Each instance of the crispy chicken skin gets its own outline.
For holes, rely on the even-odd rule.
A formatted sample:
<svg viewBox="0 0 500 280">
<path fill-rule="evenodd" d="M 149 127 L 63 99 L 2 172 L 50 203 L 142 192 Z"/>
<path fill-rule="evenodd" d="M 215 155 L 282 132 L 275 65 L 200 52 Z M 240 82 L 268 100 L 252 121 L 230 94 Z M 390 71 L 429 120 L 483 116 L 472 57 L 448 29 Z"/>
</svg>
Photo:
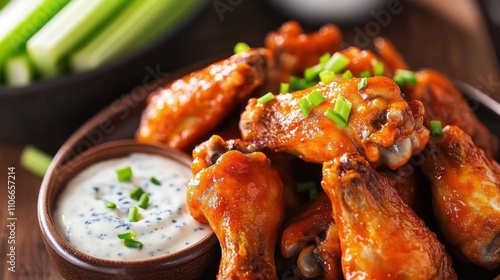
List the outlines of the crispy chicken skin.
<svg viewBox="0 0 500 280">
<path fill-rule="evenodd" d="M 284 198 L 282 182 L 277 172 L 263 153 L 259 152 L 244 154 L 239 151 L 233 150 L 221 155 L 212 166 L 200 170 L 189 182 L 187 194 L 187 201 L 191 215 L 198 221 L 209 224 L 218 238 L 221 246 L 222 254 L 217 279 L 277 279 L 274 257 L 274 253 L 278 237 L 278 231 L 284 215 Z"/>
<path fill-rule="evenodd" d="M 426 69 L 417 72 L 417 85 L 414 87 L 409 87 L 405 89 L 405 94 L 409 100 L 418 100 L 422 102 L 425 108 L 424 123 L 428 125 L 431 120 L 440 120 L 443 125 L 456 125 L 470 135 L 476 144 L 485 151 L 488 156 L 495 157 L 498 153 L 498 141 L 478 119 L 473 112 L 462 95 L 444 75 L 432 70 Z"/>
<path fill-rule="evenodd" d="M 381 58 L 385 65 L 385 69 L 388 74 L 392 76 L 397 69 L 404 69 L 408 71 L 409 67 L 406 62 L 399 53 L 392 43 L 387 38 L 381 37 L 376 37 L 374 40 L 374 45 L 377 52 Z"/>
<path fill-rule="evenodd" d="M 327 84 L 320 83 L 315 87 L 289 94 L 277 95 L 275 99 L 266 104 L 259 104 L 255 98 L 250 99 L 240 119 L 240 129 L 244 140 L 254 143 L 261 148 L 266 147 L 277 152 L 287 152 L 300 157 L 306 161 L 320 164 L 339 156 L 346 152 L 358 152 L 362 154 L 374 165 L 383 164 L 395 169 L 405 164 L 413 154 L 418 154 L 424 147 L 428 140 L 429 133 L 422 123 L 424 110 L 421 103 L 417 101 L 408 103 L 401 97 L 399 87 L 389 78 L 380 76 L 367 79 L 367 87 L 358 91 L 359 78 L 338 81 Z M 328 108 L 333 108 L 338 96 L 342 96 L 353 103 L 347 127 L 342 129 L 325 115 Z M 298 104 L 297 100 L 309 94 L 313 90 L 317 90 L 327 99 L 312 110 L 308 118 L 304 117 Z"/>
<path fill-rule="evenodd" d="M 338 226 L 342 252 L 342 266 L 345 279 L 457 279 L 451 264 L 451 259 L 444 250 L 444 246 L 439 242 L 435 234 L 428 229 L 423 222 L 399 197 L 394 189 L 386 184 L 362 156 L 347 153 L 336 159 L 326 162 L 323 166 L 323 177 L 322 186 L 331 200 L 334 218 Z"/>
<path fill-rule="evenodd" d="M 147 106 L 143 113 L 139 129 L 136 133 L 136 139 L 140 142 L 158 144 L 180 149 L 184 149 L 195 145 L 198 138 L 217 126 L 222 119 L 229 114 L 234 106 L 248 98 L 253 91 L 263 83 L 267 74 L 267 64 L 269 51 L 262 49 L 251 49 L 251 50 L 234 55 L 175 81 L 164 88 L 160 88 L 148 97 Z"/>
<path fill-rule="evenodd" d="M 449 242 L 459 247 L 464 255 L 471 261 L 486 268 L 496 268 L 500 263 L 500 165 L 486 156 L 482 150 L 475 146 L 471 138 L 462 130 L 455 126 L 446 126 L 443 130 L 443 134 L 438 137 L 432 137 L 426 150 L 418 158 L 422 159 L 422 168 L 429 179 L 432 187 L 434 210 L 443 231 Z"/>
</svg>

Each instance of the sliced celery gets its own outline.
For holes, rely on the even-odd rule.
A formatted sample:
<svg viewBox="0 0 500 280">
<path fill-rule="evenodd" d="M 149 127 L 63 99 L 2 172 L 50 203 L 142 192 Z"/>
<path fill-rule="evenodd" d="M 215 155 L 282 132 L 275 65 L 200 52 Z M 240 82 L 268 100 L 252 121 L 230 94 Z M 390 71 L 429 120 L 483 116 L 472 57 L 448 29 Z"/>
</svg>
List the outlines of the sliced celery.
<svg viewBox="0 0 500 280">
<path fill-rule="evenodd" d="M 0 11 L 4 6 L 8 5 L 6 4 L 9 3 L 10 0 L 0 0 Z"/>
<path fill-rule="evenodd" d="M 26 53 L 22 53 L 8 58 L 5 64 L 5 72 L 6 84 L 12 86 L 25 86 L 29 84 L 34 78 L 34 73 L 31 61 L 30 62 L 29 58 Z"/>
<path fill-rule="evenodd" d="M 23 150 L 21 154 L 20 162 L 22 167 L 38 176 L 43 177 L 50 164 L 52 160 L 52 156 L 46 153 L 31 145 L 27 145 Z"/>
<path fill-rule="evenodd" d="M 176 22 L 196 5 L 202 3 L 202 0 L 170 0 L 154 1 L 132 0 L 130 4 L 108 25 L 94 38 L 81 49 L 76 51 L 70 58 L 70 62 L 71 66 L 74 71 L 83 71 L 93 69 L 125 53 L 135 49 L 143 45 L 157 36 L 159 32 Z"/>
<path fill-rule="evenodd" d="M 69 3 L 27 42 L 27 51 L 42 76 L 47 77 L 54 77 L 62 72 L 62 60 L 73 49 L 96 31 L 105 21 L 110 19 L 119 9 L 127 4 L 128 0 L 74 0 Z"/>
</svg>

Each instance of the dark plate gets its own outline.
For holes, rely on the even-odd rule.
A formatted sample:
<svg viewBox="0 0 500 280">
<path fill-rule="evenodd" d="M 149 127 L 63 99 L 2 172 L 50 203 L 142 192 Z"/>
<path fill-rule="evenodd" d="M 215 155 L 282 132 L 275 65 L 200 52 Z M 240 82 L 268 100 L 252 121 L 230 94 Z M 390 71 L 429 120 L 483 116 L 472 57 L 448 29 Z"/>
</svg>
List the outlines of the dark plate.
<svg viewBox="0 0 500 280">
<path fill-rule="evenodd" d="M 81 153 L 99 144 L 113 140 L 124 139 L 132 139 L 139 125 L 142 112 L 145 107 L 145 99 L 147 95 L 159 86 L 164 85 L 193 71 L 201 68 L 212 62 L 219 60 L 221 57 L 198 63 L 177 72 L 153 84 L 149 84 L 139 88 L 117 100 L 103 110 L 88 121 L 75 132 L 65 143 L 55 157 L 53 163 L 48 172 L 57 167 L 61 166 Z M 474 112 L 479 118 L 490 130 L 494 134 L 500 138 L 500 104 L 478 90 L 460 81 L 455 81 L 455 85 L 461 90 Z M 488 271 L 476 266 L 472 264 L 464 264 L 454 259 L 456 272 L 459 274 L 459 279 L 492 279 L 500 273 L 500 270 L 492 271 Z M 434 230 L 431 222 L 430 228 Z M 432 211 L 426 214 L 432 215 Z"/>
</svg>

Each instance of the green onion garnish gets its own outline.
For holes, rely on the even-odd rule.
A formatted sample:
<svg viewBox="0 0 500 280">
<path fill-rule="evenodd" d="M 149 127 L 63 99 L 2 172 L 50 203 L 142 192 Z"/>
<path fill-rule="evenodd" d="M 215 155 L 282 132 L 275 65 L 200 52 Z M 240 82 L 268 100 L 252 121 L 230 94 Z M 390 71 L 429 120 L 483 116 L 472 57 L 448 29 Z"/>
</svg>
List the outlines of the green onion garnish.
<svg viewBox="0 0 500 280">
<path fill-rule="evenodd" d="M 323 70 L 325 66 L 328 61 L 331 57 L 330 53 L 326 53 L 324 54 L 319 58 L 319 62 L 320 64 L 323 68 Z"/>
<path fill-rule="evenodd" d="M 136 235 L 137 234 L 133 231 L 127 231 L 129 232 L 125 232 L 117 235 L 119 239 L 134 239 L 134 238 Z"/>
<path fill-rule="evenodd" d="M 407 70 L 401 69 L 397 69 L 395 72 L 393 79 L 398 85 L 401 88 L 408 84 L 415 86 L 417 82 L 415 72 Z"/>
<path fill-rule="evenodd" d="M 305 192 L 315 188 L 315 182 L 313 181 L 308 181 L 304 182 L 300 182 L 296 183 L 295 189 L 296 187 L 297 192 Z"/>
<path fill-rule="evenodd" d="M 351 71 L 350 70 L 346 70 L 342 75 L 342 77 L 345 81 L 346 80 L 353 78 L 353 75 Z"/>
<path fill-rule="evenodd" d="M 357 76 L 361 78 L 366 78 L 371 76 L 371 74 L 369 70 L 366 70 L 362 72 Z"/>
<path fill-rule="evenodd" d="M 130 222 L 137 222 L 139 219 L 139 215 L 138 208 L 136 207 L 131 207 L 129 210 L 128 217 Z"/>
<path fill-rule="evenodd" d="M 147 193 L 143 193 L 140 197 L 140 198 L 138 202 L 138 206 L 144 209 L 146 209 L 148 207 L 149 203 L 149 197 Z"/>
<path fill-rule="evenodd" d="M 307 101 L 308 100 L 312 106 L 317 106 L 322 103 L 325 99 L 325 98 L 321 93 L 316 90 L 311 91 L 306 97 Z"/>
<path fill-rule="evenodd" d="M 344 128 L 347 126 L 347 122 L 340 117 L 337 113 L 335 113 L 333 109 L 329 108 L 328 109 L 326 113 L 326 116 L 336 123 L 338 125 L 343 128 Z"/>
<path fill-rule="evenodd" d="M 324 70 L 320 72 L 319 75 L 321 82 L 325 83 L 326 84 L 332 82 L 335 78 L 335 73 L 332 71 L 328 70 Z"/>
<path fill-rule="evenodd" d="M 275 97 L 273 93 L 269 92 L 268 93 L 264 95 L 259 98 L 258 99 L 258 103 L 263 104 L 265 104 L 271 101 L 271 100 L 275 99 Z"/>
<path fill-rule="evenodd" d="M 52 156 L 42 151 L 31 145 L 27 145 L 23 150 L 21 154 L 20 161 L 22 167 L 36 175 L 40 177 L 44 176 L 52 160 Z"/>
<path fill-rule="evenodd" d="M 440 121 L 438 120 L 432 120 L 430 121 L 430 125 L 431 135 L 434 136 L 438 136 L 442 134 L 442 125 Z"/>
<path fill-rule="evenodd" d="M 250 47 L 247 43 L 243 42 L 239 42 L 235 44 L 234 49 L 233 49 L 235 54 L 237 54 L 246 51 L 250 49 Z"/>
<path fill-rule="evenodd" d="M 297 100 L 299 101 L 297 101 L 300 108 L 304 117 L 308 117 L 312 109 L 312 104 L 304 97 L 301 98 Z"/>
<path fill-rule="evenodd" d="M 346 122 L 348 122 L 350 113 L 352 107 L 352 103 L 348 100 L 343 97 L 344 96 L 339 96 L 336 101 L 333 111 L 337 114 Z"/>
<path fill-rule="evenodd" d="M 160 186 L 161 184 L 161 182 L 157 179 L 155 177 L 151 177 L 150 179 L 151 180 L 149 181 L 155 185 Z"/>
<path fill-rule="evenodd" d="M 116 208 L 116 204 L 115 203 L 104 200 L 105 207 L 111 209 L 112 209 Z"/>
<path fill-rule="evenodd" d="M 324 68 L 328 70 L 335 72 L 333 73 L 338 73 L 342 71 L 350 62 L 350 59 L 346 56 L 338 52 L 336 52 L 325 64 Z"/>
<path fill-rule="evenodd" d="M 126 247 L 133 248 L 141 249 L 143 245 L 141 242 L 131 239 L 124 239 L 124 244 Z"/>
<path fill-rule="evenodd" d="M 144 191 L 141 187 L 137 187 L 135 188 L 131 191 L 130 196 L 131 198 L 137 201 L 138 200 L 139 200 L 141 196 L 144 192 Z"/>
<path fill-rule="evenodd" d="M 323 66 L 321 64 L 317 64 L 317 65 L 307 68 L 304 71 L 304 78 L 307 80 L 312 81 L 316 79 L 321 71 L 323 70 Z"/>
<path fill-rule="evenodd" d="M 300 78 L 296 76 L 291 76 L 290 79 L 290 89 L 291 91 L 300 90 L 315 86 L 317 83 L 314 81 L 309 81 L 305 79 Z"/>
<path fill-rule="evenodd" d="M 285 94 L 283 93 L 288 93 L 290 89 L 290 84 L 288 83 L 280 83 L 280 93 Z"/>
<path fill-rule="evenodd" d="M 362 78 L 360 82 L 358 84 L 358 91 L 362 90 L 363 89 L 367 86 L 367 78 L 365 77 L 363 78 Z"/>
<path fill-rule="evenodd" d="M 132 170 L 130 166 L 129 166 L 116 170 L 116 173 L 119 181 L 121 182 L 130 181 L 133 175 Z"/>
<path fill-rule="evenodd" d="M 384 68 L 384 64 L 382 62 L 378 61 L 376 61 L 373 66 L 373 72 L 375 76 L 380 76 L 384 75 L 385 70 Z"/>
</svg>

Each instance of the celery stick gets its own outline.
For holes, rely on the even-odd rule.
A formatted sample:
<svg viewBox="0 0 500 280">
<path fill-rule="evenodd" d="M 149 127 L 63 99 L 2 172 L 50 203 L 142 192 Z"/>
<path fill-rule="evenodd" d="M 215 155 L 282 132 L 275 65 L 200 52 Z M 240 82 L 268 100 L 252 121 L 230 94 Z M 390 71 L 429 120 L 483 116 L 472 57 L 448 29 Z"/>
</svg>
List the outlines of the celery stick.
<svg viewBox="0 0 500 280">
<path fill-rule="evenodd" d="M 117 11 L 127 3 L 127 0 L 74 0 L 69 3 L 27 42 L 27 51 L 37 68 L 44 77 L 54 77 L 61 73 L 62 68 L 61 64 L 64 57 L 73 49 L 96 31 L 105 21 L 110 19 Z"/>
<path fill-rule="evenodd" d="M 169 20 L 170 15 L 178 13 L 177 9 L 183 10 L 187 6 L 191 6 L 193 0 L 185 1 L 173 0 L 149 1 L 133 0 L 131 4 L 124 9 L 119 15 L 94 38 L 86 45 L 81 49 L 75 52 L 70 58 L 70 63 L 74 71 L 83 71 L 93 69 L 121 55 L 138 47 L 137 41 L 141 41 L 141 37 L 147 37 L 150 29 L 155 30 L 157 24 L 161 24 L 162 21 Z"/>
<path fill-rule="evenodd" d="M 0 11 L 5 5 L 6 7 L 6 4 L 11 0 L 0 0 Z"/>
<path fill-rule="evenodd" d="M 31 145 L 26 145 L 21 153 L 20 162 L 22 167 L 27 170 L 40 177 L 44 176 L 52 160 L 52 156 Z"/>
<path fill-rule="evenodd" d="M 34 72 L 30 61 L 26 53 L 22 53 L 8 58 L 5 64 L 5 71 L 6 81 L 7 85 L 12 86 L 25 86 L 29 84 L 34 78 Z"/>
</svg>

